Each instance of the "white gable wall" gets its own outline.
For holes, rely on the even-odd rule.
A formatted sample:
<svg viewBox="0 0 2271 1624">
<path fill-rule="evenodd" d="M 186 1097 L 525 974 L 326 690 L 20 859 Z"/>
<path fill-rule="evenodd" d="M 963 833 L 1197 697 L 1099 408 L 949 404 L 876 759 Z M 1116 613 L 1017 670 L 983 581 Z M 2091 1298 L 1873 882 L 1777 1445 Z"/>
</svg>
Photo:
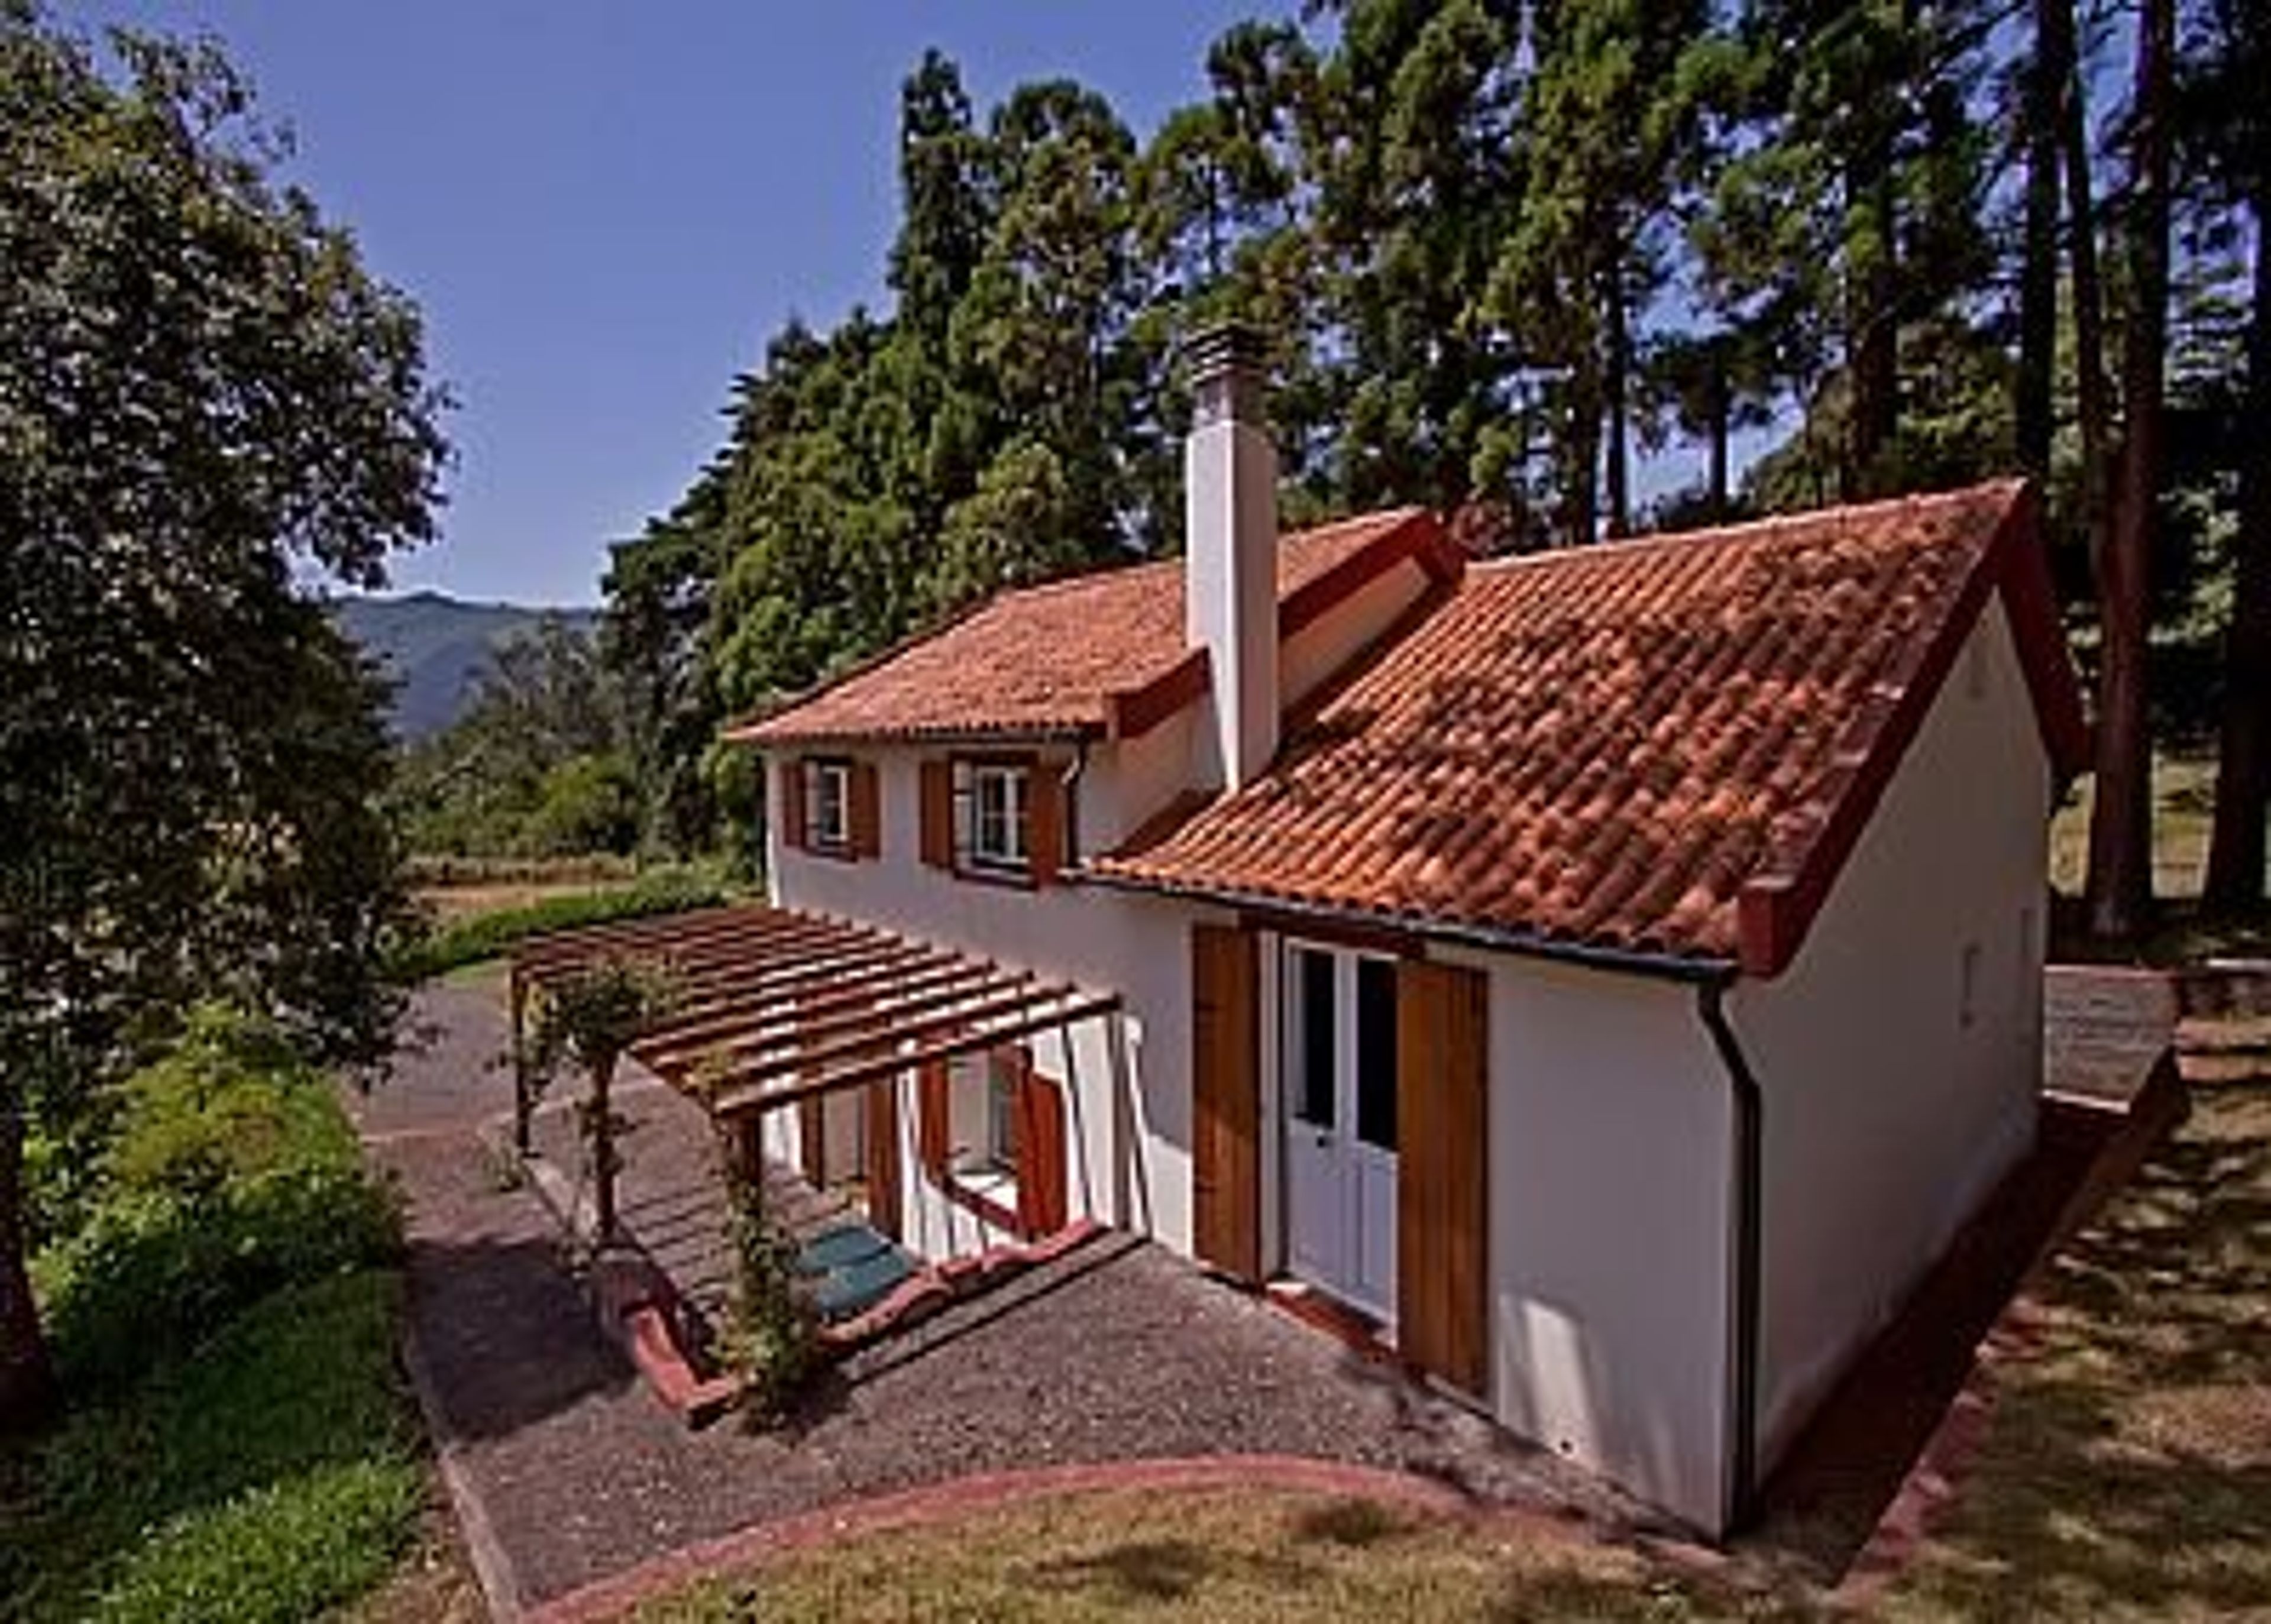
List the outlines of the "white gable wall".
<svg viewBox="0 0 2271 1624">
<path fill-rule="evenodd" d="M 1763 1093 L 1763 1325 L 1761 1382 L 1761 1467 L 1772 1464 L 1853 1355 L 1888 1319 L 1981 1199 L 2031 1144 L 2041 1072 L 2041 995 L 2050 771 L 2006 616 L 1991 600 L 1791 967 L 1776 980 L 1739 982 L 1727 1009 Z"/>
<path fill-rule="evenodd" d="M 1442 953 L 1490 975 L 1489 1234 L 1494 1413 L 1508 1426 L 1709 1531 L 1724 1520 L 1731 1141 L 1731 1091 L 1687 985 L 1528 958 Z"/>
</svg>

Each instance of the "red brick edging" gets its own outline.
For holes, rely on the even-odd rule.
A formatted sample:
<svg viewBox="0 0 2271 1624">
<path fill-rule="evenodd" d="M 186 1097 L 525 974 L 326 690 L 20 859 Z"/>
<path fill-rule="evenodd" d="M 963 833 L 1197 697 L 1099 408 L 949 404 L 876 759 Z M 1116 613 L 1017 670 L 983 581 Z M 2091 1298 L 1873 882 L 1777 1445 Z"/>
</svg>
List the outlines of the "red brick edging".
<svg viewBox="0 0 2271 1624">
<path fill-rule="evenodd" d="M 1399 1471 L 1286 1456 L 1233 1456 L 1167 1458 L 1046 1467 L 986 1473 L 822 1508 L 690 1546 L 557 1598 L 525 1613 L 528 1624 L 592 1624 L 618 1617 L 648 1598 L 721 1571 L 874 1533 L 938 1525 L 972 1514 L 1060 1496 L 1113 1491 L 1191 1492 L 1237 1488 L 1362 1498 L 1435 1516 L 1469 1516 L 1482 1509 L 1442 1482 Z M 1568 1521 L 1539 1510 L 1493 1506 L 1485 1511 L 1493 1520 L 1518 1519 L 1568 1539 L 1583 1537 Z"/>
</svg>

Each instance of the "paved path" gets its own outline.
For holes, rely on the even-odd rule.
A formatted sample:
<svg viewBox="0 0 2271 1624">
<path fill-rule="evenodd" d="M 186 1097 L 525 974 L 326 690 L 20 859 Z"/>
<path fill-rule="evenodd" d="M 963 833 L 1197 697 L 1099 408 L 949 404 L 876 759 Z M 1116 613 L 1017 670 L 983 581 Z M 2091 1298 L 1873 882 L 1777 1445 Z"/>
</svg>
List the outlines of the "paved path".
<svg viewBox="0 0 2271 1624">
<path fill-rule="evenodd" d="M 983 1473 L 1135 1459 L 1241 1455 L 1307 1457 L 1419 1473 L 1479 1502 L 1579 1507 L 1609 1522 L 1646 1519 L 1632 1503 L 1442 1399 L 1423 1394 L 1283 1314 L 1210 1280 L 1155 1247 L 1118 1237 L 1083 1249 L 1046 1277 L 957 1315 L 952 1331 L 876 1350 L 820 1395 L 788 1434 L 750 1435 L 731 1421 L 693 1434 L 647 1393 L 595 1326 L 557 1250 L 548 1214 L 528 1189 L 508 1188 L 479 1130 L 510 1108 L 503 1020 L 493 990 L 445 984 L 423 991 L 413 1014 L 420 1033 L 356 1115 L 374 1159 L 398 1175 L 410 1201 L 410 1330 L 444 1456 L 486 1583 L 504 1613 L 559 1597 L 689 1545 L 842 1503 Z"/>
</svg>

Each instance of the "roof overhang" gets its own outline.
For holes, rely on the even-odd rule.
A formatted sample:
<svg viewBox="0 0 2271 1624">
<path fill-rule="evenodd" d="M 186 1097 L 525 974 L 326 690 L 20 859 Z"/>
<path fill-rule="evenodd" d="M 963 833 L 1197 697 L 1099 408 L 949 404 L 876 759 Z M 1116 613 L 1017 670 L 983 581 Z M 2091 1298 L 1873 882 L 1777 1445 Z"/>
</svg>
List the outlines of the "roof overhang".
<svg viewBox="0 0 2271 1624">
<path fill-rule="evenodd" d="M 1737 897 L 1739 961 L 1745 974 L 1776 977 L 1791 965 L 1992 595 L 2001 600 L 2054 779 L 2063 784 L 2089 765 L 2091 739 L 2058 611 L 2041 538 L 2039 499 L 2029 486 L 2019 490 L 1932 635 L 1920 643 L 1909 670 L 1875 689 L 1874 702 L 1856 717 L 1838 754 L 1843 780 L 1823 793 L 1828 808 L 1809 840 L 1746 882 Z"/>
<path fill-rule="evenodd" d="M 611 959 L 652 965 L 674 989 L 673 1004 L 628 1050 L 629 1056 L 726 1117 L 763 1113 L 1112 1013 L 1121 1006 L 1118 994 L 1095 994 L 932 943 L 822 915 L 760 905 L 722 908 L 555 934 L 524 944 L 510 961 L 516 1005 Z"/>
</svg>

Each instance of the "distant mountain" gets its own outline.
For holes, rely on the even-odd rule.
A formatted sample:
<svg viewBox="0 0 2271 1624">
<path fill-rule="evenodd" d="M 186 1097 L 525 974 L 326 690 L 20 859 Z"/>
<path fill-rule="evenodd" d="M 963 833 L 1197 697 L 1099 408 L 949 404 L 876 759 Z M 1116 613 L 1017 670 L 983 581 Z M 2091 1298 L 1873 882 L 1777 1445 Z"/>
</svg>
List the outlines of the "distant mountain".
<svg viewBox="0 0 2271 1624">
<path fill-rule="evenodd" d="M 414 740 L 449 726 L 466 706 L 498 648 L 532 632 L 547 616 L 557 616 L 572 629 L 589 636 L 598 629 L 599 612 L 588 609 L 551 610 L 509 604 L 468 602 L 427 590 L 392 597 L 350 596 L 335 600 L 334 609 L 343 630 L 380 659 L 399 681 L 392 719 L 398 734 Z"/>
</svg>

